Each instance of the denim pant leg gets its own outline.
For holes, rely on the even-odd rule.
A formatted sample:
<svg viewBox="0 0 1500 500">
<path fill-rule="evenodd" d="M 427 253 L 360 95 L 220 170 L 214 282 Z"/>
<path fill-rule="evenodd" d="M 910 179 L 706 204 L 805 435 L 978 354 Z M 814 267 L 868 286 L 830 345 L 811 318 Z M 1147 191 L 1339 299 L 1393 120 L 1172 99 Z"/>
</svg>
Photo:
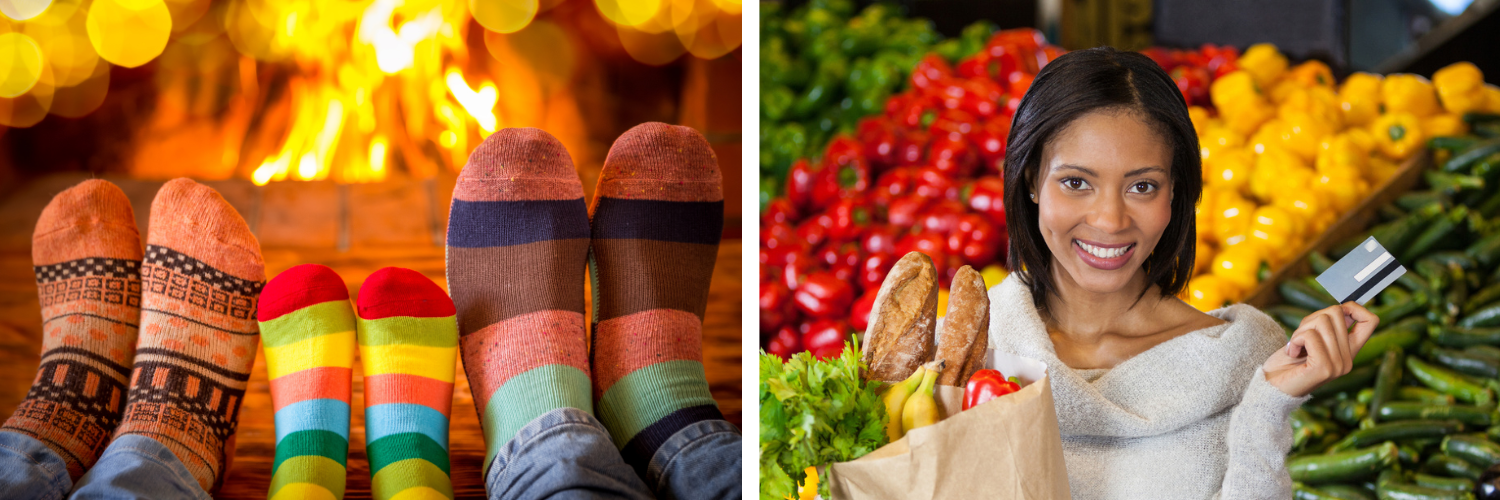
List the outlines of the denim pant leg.
<svg viewBox="0 0 1500 500">
<path fill-rule="evenodd" d="M 22 500 L 51 500 L 62 499 L 71 489 L 73 484 L 67 470 L 65 461 L 41 442 L 27 435 L 9 431 L 0 431 L 0 498 Z"/>
<path fill-rule="evenodd" d="M 647 470 L 647 481 L 661 500 L 742 499 L 742 436 L 734 425 L 724 420 L 707 420 L 695 423 L 677 432 L 664 443 L 653 456 Z"/>
<path fill-rule="evenodd" d="M 80 479 L 71 499 L 95 499 L 212 500 L 200 486 L 197 481 L 175 455 L 161 443 L 151 438 L 135 434 L 116 437 L 106 449 L 96 464 Z"/>
<path fill-rule="evenodd" d="M 488 471 L 486 483 L 488 498 L 514 500 L 547 499 L 652 499 L 651 495 L 634 470 L 626 464 L 603 424 L 586 412 L 572 408 L 561 408 L 542 415 L 519 430 L 513 439 L 499 450 Z"/>
</svg>

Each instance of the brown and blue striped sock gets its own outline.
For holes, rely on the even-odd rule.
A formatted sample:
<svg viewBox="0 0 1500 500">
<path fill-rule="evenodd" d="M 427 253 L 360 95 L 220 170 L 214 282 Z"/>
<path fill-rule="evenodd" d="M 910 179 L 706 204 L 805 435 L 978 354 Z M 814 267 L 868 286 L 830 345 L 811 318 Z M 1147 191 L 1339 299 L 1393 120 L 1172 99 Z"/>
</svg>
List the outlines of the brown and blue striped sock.
<svg viewBox="0 0 1500 500">
<path fill-rule="evenodd" d="M 485 475 L 499 450 L 527 423 L 557 408 L 571 407 L 592 413 L 584 316 L 584 274 L 589 242 L 589 222 L 581 184 L 569 154 L 558 140 L 541 130 L 512 128 L 493 133 L 472 153 L 454 189 L 447 234 L 447 280 L 457 312 L 460 352 L 486 440 Z"/>
<path fill-rule="evenodd" d="M 590 211 L 592 232 L 590 271 L 593 294 L 593 391 L 598 415 L 629 464 L 645 479 L 648 464 L 659 447 L 676 432 L 696 422 L 723 418 L 710 392 L 702 362 L 702 323 L 722 229 L 724 208 L 721 175 L 715 155 L 703 136 L 691 128 L 648 122 L 633 128 L 616 140 L 607 156 Z"/>
</svg>

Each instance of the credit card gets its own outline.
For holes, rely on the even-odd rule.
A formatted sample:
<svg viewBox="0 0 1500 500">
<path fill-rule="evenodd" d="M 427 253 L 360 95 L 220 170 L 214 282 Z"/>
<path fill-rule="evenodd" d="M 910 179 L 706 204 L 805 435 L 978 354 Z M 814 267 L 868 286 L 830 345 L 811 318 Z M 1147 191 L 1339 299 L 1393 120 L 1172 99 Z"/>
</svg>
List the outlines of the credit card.
<svg viewBox="0 0 1500 500">
<path fill-rule="evenodd" d="M 1315 279 L 1340 303 L 1353 301 L 1361 305 L 1365 304 L 1404 274 L 1406 270 L 1374 237 L 1370 237 L 1331 266 Z"/>
</svg>

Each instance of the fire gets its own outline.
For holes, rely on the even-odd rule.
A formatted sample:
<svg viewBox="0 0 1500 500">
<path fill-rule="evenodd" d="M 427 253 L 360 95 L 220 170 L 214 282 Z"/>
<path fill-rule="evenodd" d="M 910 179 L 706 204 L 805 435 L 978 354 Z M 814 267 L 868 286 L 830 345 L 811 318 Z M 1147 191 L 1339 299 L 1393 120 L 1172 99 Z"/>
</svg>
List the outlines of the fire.
<svg viewBox="0 0 1500 500">
<path fill-rule="evenodd" d="M 583 116 L 569 82 L 575 37 L 544 15 L 564 2 L 582 3 L 614 26 L 623 52 L 645 64 L 666 64 L 686 54 L 715 59 L 740 45 L 740 0 L 232 0 L 223 4 L 209 0 L 0 0 L 0 97 L 0 125 L 29 127 L 49 114 L 78 118 L 100 106 L 109 90 L 110 65 L 135 67 L 157 60 L 174 60 L 173 77 L 158 84 L 170 106 L 159 106 L 145 129 L 166 132 L 141 145 L 134 156 L 144 177 L 200 173 L 209 177 L 245 176 L 258 185 L 287 180 L 330 180 L 342 183 L 379 182 L 397 174 L 426 179 L 441 170 L 460 170 L 471 148 L 502 127 L 550 124 L 563 142 L 583 141 Z M 205 123 L 186 121 L 204 116 L 186 97 L 201 76 L 182 71 L 198 61 L 183 55 L 208 53 L 225 49 L 237 57 L 209 59 L 200 70 L 210 84 L 226 84 L 235 90 L 225 110 Z M 174 52 L 173 43 L 198 47 Z M 163 154 L 191 147 L 194 154 Z"/>
</svg>

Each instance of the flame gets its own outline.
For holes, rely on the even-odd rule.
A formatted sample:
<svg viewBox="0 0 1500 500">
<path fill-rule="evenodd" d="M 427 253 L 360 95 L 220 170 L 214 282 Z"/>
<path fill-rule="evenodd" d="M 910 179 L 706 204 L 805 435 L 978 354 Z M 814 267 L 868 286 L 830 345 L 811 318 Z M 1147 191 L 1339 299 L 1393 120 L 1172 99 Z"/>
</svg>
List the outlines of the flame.
<svg viewBox="0 0 1500 500">
<path fill-rule="evenodd" d="M 188 74 L 181 61 L 220 49 L 239 52 L 225 68 L 202 67 L 203 75 L 238 74 L 228 81 L 203 80 L 233 90 L 229 113 L 208 117 L 197 110 L 156 111 L 156 130 L 172 131 L 141 155 L 224 137 L 214 172 L 247 176 L 257 185 L 290 180 L 329 180 L 342 183 L 382 181 L 397 172 L 420 178 L 463 167 L 470 148 L 503 126 L 540 126 L 584 129 L 576 97 L 569 90 L 579 35 L 568 33 L 549 11 L 565 1 L 583 3 L 612 24 L 626 53 L 646 64 L 666 64 L 685 54 L 713 59 L 738 46 L 741 0 L 353 0 L 333 1 L 231 0 L 209 17 L 210 0 L 0 0 L 0 126 L 28 127 L 50 114 L 81 118 L 105 102 L 111 65 L 135 67 L 159 60 L 179 74 Z M 134 166 L 142 177 L 206 173 L 190 160 L 169 160 Z M 163 95 L 182 97 L 191 78 L 161 78 Z"/>
<path fill-rule="evenodd" d="M 470 89 L 459 71 L 455 68 L 450 68 L 446 74 L 446 81 L 449 89 L 466 111 L 477 120 L 480 127 L 487 133 L 493 133 L 497 127 L 497 120 L 494 114 L 493 110 L 498 100 L 498 91 L 493 83 L 486 82 L 476 91 Z"/>
</svg>

